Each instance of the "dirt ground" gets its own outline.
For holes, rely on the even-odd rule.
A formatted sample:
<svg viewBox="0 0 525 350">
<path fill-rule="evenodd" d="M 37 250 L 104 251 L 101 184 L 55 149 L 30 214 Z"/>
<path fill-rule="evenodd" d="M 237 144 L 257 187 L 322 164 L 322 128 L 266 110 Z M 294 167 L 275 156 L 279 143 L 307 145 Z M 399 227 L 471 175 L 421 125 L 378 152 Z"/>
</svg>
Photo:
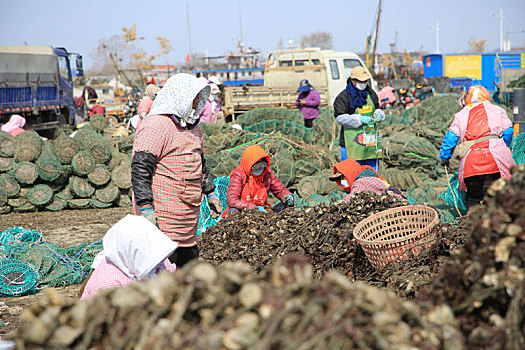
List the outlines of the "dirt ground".
<svg viewBox="0 0 525 350">
<path fill-rule="evenodd" d="M 57 212 L 15 213 L 0 215 L 0 232 L 15 225 L 29 229 L 40 229 L 46 241 L 53 242 L 63 247 L 91 242 L 101 239 L 109 228 L 127 214 L 132 213 L 132 206 L 122 208 L 97 209 L 75 210 L 65 210 Z M 19 317 L 22 311 L 27 308 L 44 295 L 44 291 L 33 295 L 21 297 L 0 298 L 0 319 L 2 323 L 0 327 L 0 336 L 4 336 L 16 330 L 20 326 Z M 77 298 L 80 285 L 74 285 L 55 289 L 66 298 Z"/>
</svg>

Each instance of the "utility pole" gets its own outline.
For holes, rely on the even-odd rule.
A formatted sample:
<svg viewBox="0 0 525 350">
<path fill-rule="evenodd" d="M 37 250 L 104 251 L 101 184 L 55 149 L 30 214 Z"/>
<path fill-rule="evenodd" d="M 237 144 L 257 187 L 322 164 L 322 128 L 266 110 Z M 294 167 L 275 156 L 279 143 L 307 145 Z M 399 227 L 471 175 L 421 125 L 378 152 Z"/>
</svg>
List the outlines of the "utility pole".
<svg viewBox="0 0 525 350">
<path fill-rule="evenodd" d="M 186 10 L 187 28 L 188 34 L 189 52 L 189 56 L 190 60 L 188 62 L 188 70 L 189 70 L 191 63 L 191 56 L 192 52 L 191 41 L 191 30 L 189 12 L 189 6 L 187 0 L 186 2 Z"/>
<path fill-rule="evenodd" d="M 439 28 L 439 23 L 440 22 L 436 21 L 436 27 L 431 26 L 431 29 L 435 31 L 436 33 L 436 53 L 440 53 L 439 46 L 439 30 L 440 32 L 441 28 Z"/>
<path fill-rule="evenodd" d="M 500 51 L 502 51 L 504 50 L 503 45 L 503 21 L 504 17 L 502 12 L 502 8 L 500 8 L 500 14 L 498 17 L 495 13 L 491 14 L 498 19 L 500 20 Z"/>
<path fill-rule="evenodd" d="M 374 72 L 375 62 L 376 49 L 377 45 L 377 40 L 379 28 L 380 18 L 382 7 L 382 0 L 379 0 L 377 17 L 376 28 L 374 40 L 373 50 L 372 54 L 371 61 L 372 72 Z"/>
<path fill-rule="evenodd" d="M 240 32 L 240 42 L 243 43 L 243 38 L 242 21 L 241 4 L 240 0 L 239 0 L 238 5 L 239 24 Z"/>
</svg>

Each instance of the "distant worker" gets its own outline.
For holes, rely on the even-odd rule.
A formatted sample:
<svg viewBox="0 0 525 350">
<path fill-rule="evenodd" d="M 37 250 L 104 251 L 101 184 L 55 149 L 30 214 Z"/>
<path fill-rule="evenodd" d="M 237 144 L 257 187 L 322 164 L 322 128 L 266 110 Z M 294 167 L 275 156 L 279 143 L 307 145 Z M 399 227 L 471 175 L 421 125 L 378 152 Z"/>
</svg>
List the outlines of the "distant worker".
<svg viewBox="0 0 525 350">
<path fill-rule="evenodd" d="M 347 201 L 357 193 L 367 191 L 371 191 L 380 194 L 384 191 L 388 190 L 393 192 L 395 196 L 406 199 L 406 196 L 398 189 L 392 186 L 377 173 L 371 166 L 365 165 L 361 165 L 355 161 L 350 159 L 337 163 L 334 167 L 333 175 L 328 178 L 332 181 L 335 181 L 343 189 L 350 194 L 343 199 Z"/>
<path fill-rule="evenodd" d="M 213 83 L 210 83 L 211 92 L 207 102 L 205 106 L 200 113 L 200 121 L 208 123 L 217 123 L 218 117 L 222 109 L 220 104 L 218 94 L 219 96 L 220 91 L 217 85 Z"/>
<path fill-rule="evenodd" d="M 491 103 L 489 93 L 485 87 L 477 85 L 469 88 L 465 94 L 457 102 L 463 109 L 456 114 L 448 132 L 444 136 L 439 155 L 441 165 L 448 166 L 455 149 L 460 159 L 459 168 L 459 189 L 466 192 L 466 202 L 467 208 L 478 204 L 483 200 L 485 189 L 495 180 L 501 177 L 511 178 L 510 170 L 515 164 L 509 146 L 512 140 L 513 132 L 512 123 L 504 109 Z"/>
<path fill-rule="evenodd" d="M 92 265 L 92 271 L 80 291 L 81 299 L 87 299 L 95 296 L 103 289 L 123 287 L 135 281 L 145 280 L 152 277 L 165 270 L 173 273 L 176 269 L 176 265 L 169 262 L 168 257 L 177 249 L 178 245 L 167 237 L 154 225 L 144 218 L 133 215 L 127 215 L 108 230 L 103 239 L 103 249 L 95 258 Z"/>
<path fill-rule="evenodd" d="M 227 214 L 245 209 L 255 209 L 266 214 L 269 207 L 267 201 L 270 190 L 281 202 L 273 207 L 274 212 L 278 212 L 288 207 L 293 207 L 294 203 L 294 197 L 270 169 L 271 159 L 269 155 L 258 145 L 254 145 L 246 148 L 242 156 L 240 165 L 234 169 L 230 175 L 230 182 L 227 192 L 227 201 L 229 208 Z"/>
<path fill-rule="evenodd" d="M 25 131 L 23 128 L 24 127 L 26 123 L 26 119 L 19 115 L 15 114 L 11 116 L 9 121 L 1 126 L 0 130 L 8 133 L 14 136 L 16 136 Z"/>
<path fill-rule="evenodd" d="M 148 84 L 145 89 L 144 96 L 139 103 L 137 107 L 137 115 L 130 118 L 130 122 L 133 127 L 137 130 L 143 118 L 148 115 L 150 111 L 156 96 L 161 88 L 154 84 Z"/>
<path fill-rule="evenodd" d="M 305 127 L 312 128 L 314 119 L 318 118 L 319 114 L 319 106 L 321 101 L 319 92 L 310 84 L 308 80 L 305 79 L 300 82 L 299 88 L 297 90 L 299 94 L 295 103 L 299 110 L 303 115 Z"/>
<path fill-rule="evenodd" d="M 380 148 L 377 131 L 377 123 L 385 119 L 385 113 L 379 108 L 378 97 L 376 93 L 372 88 L 369 82 L 370 77 L 363 67 L 359 66 L 352 69 L 350 77 L 347 81 L 346 89 L 337 96 L 334 102 L 334 115 L 337 121 L 341 126 L 340 140 L 341 152 L 341 160 L 352 159 L 363 165 L 368 165 L 377 170 L 378 168 Z"/>
<path fill-rule="evenodd" d="M 171 76 L 156 97 L 150 112 L 142 121 L 137 131 L 133 147 L 133 155 L 131 167 L 131 173 L 134 196 L 135 212 L 145 217 L 152 222 L 158 224 L 159 229 L 170 238 L 179 244 L 177 251 L 170 257 L 170 261 L 180 267 L 199 256 L 196 237 L 202 196 L 207 195 L 212 217 L 217 218 L 222 212 L 220 200 L 214 191 L 215 187 L 203 155 L 203 135 L 199 124 L 199 113 L 206 103 L 210 90 L 209 86 L 192 75 L 184 73 Z"/>
</svg>

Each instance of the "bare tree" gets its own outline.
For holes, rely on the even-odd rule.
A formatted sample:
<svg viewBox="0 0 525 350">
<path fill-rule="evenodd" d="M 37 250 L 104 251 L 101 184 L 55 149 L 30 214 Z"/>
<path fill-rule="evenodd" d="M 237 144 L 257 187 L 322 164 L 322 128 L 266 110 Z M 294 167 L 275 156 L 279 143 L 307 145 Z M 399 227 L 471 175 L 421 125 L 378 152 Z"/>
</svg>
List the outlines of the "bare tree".
<svg viewBox="0 0 525 350">
<path fill-rule="evenodd" d="M 322 49 L 333 49 L 333 37 L 331 33 L 322 31 L 316 31 L 318 32 L 313 32 L 308 35 L 303 35 L 300 41 L 300 45 L 302 48 L 307 47 L 319 47 Z"/>
<path fill-rule="evenodd" d="M 485 39 L 480 39 L 478 40 L 473 37 L 471 37 L 468 42 L 469 46 L 469 52 L 484 52 L 486 48 L 488 39 L 484 38 Z"/>
<path fill-rule="evenodd" d="M 109 75 L 116 74 L 116 70 L 110 58 L 110 54 L 116 55 L 116 58 L 120 66 L 127 67 L 130 63 L 130 57 L 134 48 L 130 47 L 122 37 L 118 35 L 114 35 L 108 38 L 104 38 L 100 39 L 97 49 L 90 54 L 94 62 L 93 71 L 98 74 Z"/>
</svg>

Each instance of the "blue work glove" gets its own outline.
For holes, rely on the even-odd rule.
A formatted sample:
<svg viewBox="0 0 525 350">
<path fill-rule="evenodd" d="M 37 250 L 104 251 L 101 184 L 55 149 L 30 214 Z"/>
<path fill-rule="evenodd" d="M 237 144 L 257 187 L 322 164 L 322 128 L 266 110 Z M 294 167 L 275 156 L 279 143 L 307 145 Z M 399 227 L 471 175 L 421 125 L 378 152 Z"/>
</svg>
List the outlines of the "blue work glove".
<svg viewBox="0 0 525 350">
<path fill-rule="evenodd" d="M 152 205 L 148 205 L 140 208 L 140 215 L 144 217 L 149 220 L 149 221 L 155 225 L 157 225 L 157 217 L 153 209 Z"/>
<path fill-rule="evenodd" d="M 361 115 L 360 118 L 360 122 L 363 124 L 368 124 L 371 120 L 372 119 L 368 116 L 365 116 Z"/>
<path fill-rule="evenodd" d="M 372 117 L 372 121 L 376 122 L 380 122 L 384 120 L 385 118 L 385 114 L 383 110 L 381 109 L 376 109 L 374 112 Z"/>
<path fill-rule="evenodd" d="M 208 195 L 208 204 L 210 208 L 210 214 L 213 219 L 217 218 L 221 215 L 222 211 L 222 205 L 219 198 L 214 191 Z"/>
<path fill-rule="evenodd" d="M 263 213 L 267 213 L 267 211 L 264 206 L 257 206 L 256 209 L 261 212 Z"/>
<path fill-rule="evenodd" d="M 284 196 L 282 202 L 289 207 L 293 207 L 294 205 L 294 196 L 291 194 L 287 194 L 289 195 Z"/>
</svg>

